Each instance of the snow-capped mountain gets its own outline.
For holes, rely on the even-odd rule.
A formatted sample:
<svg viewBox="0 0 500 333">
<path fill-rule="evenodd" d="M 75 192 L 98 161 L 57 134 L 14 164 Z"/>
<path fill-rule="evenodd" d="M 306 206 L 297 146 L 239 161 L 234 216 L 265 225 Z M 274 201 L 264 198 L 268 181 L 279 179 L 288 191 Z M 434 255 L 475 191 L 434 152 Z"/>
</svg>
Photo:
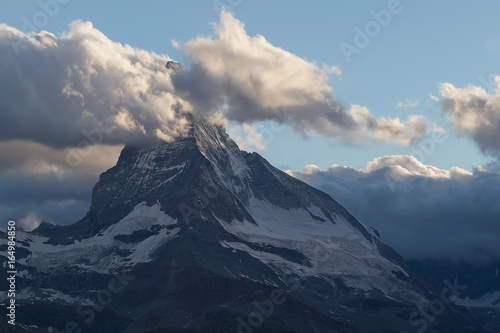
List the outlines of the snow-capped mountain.
<svg viewBox="0 0 500 333">
<path fill-rule="evenodd" d="M 183 65 L 175 61 L 168 61 L 166 65 L 164 66 L 168 69 L 171 69 L 175 71 L 184 71 L 185 69 Z"/>
<path fill-rule="evenodd" d="M 18 232 L 18 320 L 28 331 L 84 332 L 413 332 L 425 326 L 426 332 L 481 332 L 481 328 L 451 305 L 432 317 L 432 301 L 439 298 L 426 282 L 410 272 L 399 255 L 380 240 L 376 232 L 358 221 L 329 196 L 273 167 L 258 154 L 241 151 L 220 126 L 204 121 L 194 122 L 189 136 L 170 143 L 160 143 L 153 146 L 124 148 L 116 165 L 101 175 L 93 190 L 91 208 L 84 218 L 73 225 L 53 228 L 42 228 L 33 233 Z"/>
</svg>

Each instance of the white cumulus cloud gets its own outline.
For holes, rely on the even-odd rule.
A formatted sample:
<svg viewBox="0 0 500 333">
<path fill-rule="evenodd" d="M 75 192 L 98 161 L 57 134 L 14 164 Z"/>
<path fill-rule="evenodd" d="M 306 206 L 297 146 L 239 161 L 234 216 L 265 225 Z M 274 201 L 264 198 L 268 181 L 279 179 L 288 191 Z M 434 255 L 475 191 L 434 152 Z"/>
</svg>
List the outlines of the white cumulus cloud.
<svg viewBox="0 0 500 333">
<path fill-rule="evenodd" d="M 182 115 L 181 110 L 189 111 L 190 105 L 177 96 L 170 77 L 171 72 L 164 67 L 169 58 L 112 41 L 88 22 L 77 21 L 70 24 L 70 31 L 58 37 L 46 31 L 35 34 L 26 34 L 4 24 L 0 25 L 0 124 L 7 124 L 0 132 L 0 140 L 30 140 L 56 147 L 76 146 L 85 139 L 90 144 L 88 136 L 99 136 L 99 143 L 118 144 L 149 139 L 165 138 L 170 140 L 184 133 L 186 121 Z M 103 126 L 107 128 L 98 135 L 94 132 Z"/>
<path fill-rule="evenodd" d="M 440 91 L 441 97 L 440 102 L 445 113 L 447 113 L 454 122 L 456 130 L 459 134 L 469 136 L 476 142 L 483 152 L 491 154 L 495 156 L 500 156 L 500 76 L 494 76 L 494 80 L 497 86 L 494 92 L 489 93 L 482 87 L 473 85 L 469 85 L 463 88 L 458 88 L 450 83 L 444 83 L 440 84 Z"/>
<path fill-rule="evenodd" d="M 328 83 L 328 74 L 341 75 L 341 69 L 335 66 L 325 66 L 321 68 L 316 64 L 272 44 L 261 35 L 249 36 L 245 30 L 244 24 L 227 11 L 222 11 L 219 24 L 214 24 L 214 36 L 199 37 L 185 43 L 184 50 L 191 62 L 189 71 L 177 74 L 174 78 L 174 84 L 183 97 L 191 102 L 197 110 L 225 106 L 225 115 L 229 120 L 244 123 L 269 120 L 290 124 L 297 130 L 305 134 L 309 132 L 318 133 L 326 137 L 334 137 L 357 142 L 368 140 L 380 142 L 397 142 L 403 145 L 408 145 L 423 138 L 432 128 L 419 116 L 413 116 L 404 121 L 397 118 L 378 118 L 372 115 L 368 108 L 357 105 L 346 108 L 333 97 L 334 90 Z M 278 117 L 276 110 L 286 109 L 287 118 Z"/>
</svg>

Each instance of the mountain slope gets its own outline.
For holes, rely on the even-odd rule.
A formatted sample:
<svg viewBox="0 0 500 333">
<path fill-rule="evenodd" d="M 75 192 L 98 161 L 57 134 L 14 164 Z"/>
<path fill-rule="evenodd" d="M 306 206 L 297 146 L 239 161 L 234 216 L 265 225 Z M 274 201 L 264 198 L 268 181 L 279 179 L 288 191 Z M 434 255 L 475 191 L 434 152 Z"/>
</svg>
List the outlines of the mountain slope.
<svg viewBox="0 0 500 333">
<path fill-rule="evenodd" d="M 21 309 L 36 315 L 19 317 L 22 323 L 45 328 L 50 326 L 62 331 L 68 323 L 88 332 L 386 332 L 414 331 L 425 325 L 429 332 L 481 332 L 480 328 L 453 307 L 448 307 L 432 320 L 425 319 L 434 296 L 426 285 L 408 271 L 399 255 L 381 241 L 375 232 L 360 223 L 332 198 L 273 167 L 258 154 L 241 151 L 220 126 L 202 120 L 193 124 L 190 136 L 173 142 L 144 147 L 125 146 L 116 165 L 102 174 L 93 191 L 91 208 L 83 219 L 70 226 L 39 230 L 35 233 L 17 233 L 25 255 L 20 262 Z M 54 319 L 48 312 L 58 314 Z"/>
<path fill-rule="evenodd" d="M 412 260 L 408 262 L 409 266 L 414 270 L 427 278 L 436 285 L 442 285 L 444 281 L 453 281 L 456 279 L 462 287 L 454 300 L 455 304 L 466 307 L 469 309 L 474 318 L 481 322 L 486 332 L 496 333 L 500 331 L 500 277 L 499 273 L 500 261 L 496 260 L 489 262 L 475 261 L 477 262 L 461 261 L 454 261 L 443 259 L 428 259 Z"/>
</svg>

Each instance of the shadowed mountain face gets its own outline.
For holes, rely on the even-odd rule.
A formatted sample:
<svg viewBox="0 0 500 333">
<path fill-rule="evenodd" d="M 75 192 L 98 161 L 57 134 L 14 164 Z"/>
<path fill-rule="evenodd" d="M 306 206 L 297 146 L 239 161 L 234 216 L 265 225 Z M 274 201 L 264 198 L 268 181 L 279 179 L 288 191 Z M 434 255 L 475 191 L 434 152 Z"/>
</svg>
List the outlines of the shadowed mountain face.
<svg viewBox="0 0 500 333">
<path fill-rule="evenodd" d="M 416 332 L 483 332 L 466 316 L 449 304 L 438 311 L 433 306 L 443 295 L 435 294 L 426 283 L 410 273 L 398 254 L 380 240 L 375 231 L 361 224 L 332 198 L 273 167 L 258 154 L 242 152 L 221 127 L 201 121 L 193 125 L 190 137 L 146 147 L 125 147 L 116 166 L 102 174 L 93 191 L 90 211 L 82 220 L 70 226 L 40 229 L 33 233 L 18 232 L 21 271 L 18 283 L 19 321 L 34 332 L 46 332 L 49 326 L 56 332 L 307 332 Z"/>
</svg>

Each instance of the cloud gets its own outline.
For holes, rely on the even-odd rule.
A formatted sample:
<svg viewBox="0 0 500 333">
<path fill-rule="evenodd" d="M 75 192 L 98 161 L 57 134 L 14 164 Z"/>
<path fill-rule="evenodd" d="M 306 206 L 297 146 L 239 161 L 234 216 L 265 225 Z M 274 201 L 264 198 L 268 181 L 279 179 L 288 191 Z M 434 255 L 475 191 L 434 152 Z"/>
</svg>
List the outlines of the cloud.
<svg viewBox="0 0 500 333">
<path fill-rule="evenodd" d="M 34 212 L 31 212 L 28 214 L 23 218 L 19 221 L 19 225 L 25 230 L 29 231 L 34 229 L 40 224 L 41 220 Z"/>
<path fill-rule="evenodd" d="M 341 70 L 340 67 L 334 66 L 329 66 L 325 65 L 324 64 L 323 69 L 327 74 L 333 74 L 339 76 L 343 75 Z"/>
<path fill-rule="evenodd" d="M 63 182 L 54 172 L 40 174 L 27 172 L 21 169 L 19 172 L 11 171 L 0 173 L 0 225 L 5 226 L 6 221 L 11 220 L 17 221 L 25 228 L 29 230 L 36 226 L 34 222 L 39 222 L 44 219 L 60 224 L 71 224 L 82 218 L 89 209 L 92 189 L 98 179 L 98 175 L 79 170 L 65 173 Z"/>
<path fill-rule="evenodd" d="M 400 108 L 415 108 L 418 106 L 419 102 L 419 100 L 418 99 L 414 100 L 413 101 L 407 98 L 406 98 L 405 102 L 398 102 L 397 106 Z"/>
<path fill-rule="evenodd" d="M 353 105 L 347 108 L 333 98 L 333 90 L 328 84 L 328 73 L 341 74 L 340 68 L 334 66 L 321 68 L 317 65 L 272 44 L 260 35 L 252 37 L 247 34 L 243 23 L 233 17 L 231 13 L 223 10 L 219 24 L 214 24 L 214 37 L 199 37 L 184 44 L 184 52 L 190 60 L 190 70 L 175 74 L 173 81 L 176 90 L 184 99 L 189 100 L 197 111 L 225 106 L 227 120 L 243 123 L 271 120 L 281 123 L 288 123 L 305 135 L 309 132 L 318 133 L 326 137 L 339 137 L 348 141 L 374 140 L 380 142 L 397 142 L 403 145 L 409 145 L 423 138 L 432 128 L 419 116 L 413 116 L 404 121 L 397 118 L 377 118 L 365 107 Z M 286 117 L 279 117 L 277 110 L 286 110 Z"/>
<path fill-rule="evenodd" d="M 56 149 L 35 142 L 14 140 L 6 142 L 0 142 L 0 226 L 5 227 L 5 223 L 11 219 L 27 230 L 31 230 L 42 220 L 48 220 L 60 224 L 69 224 L 78 221 L 89 209 L 92 189 L 102 172 L 116 164 L 122 146 L 100 145 L 89 146 L 82 149 L 78 148 Z"/>
<path fill-rule="evenodd" d="M 1 174 L 7 175 L 11 173 L 20 173 L 32 175 L 41 175 L 55 172 L 54 168 L 62 168 L 62 172 L 84 172 L 95 175 L 99 174 L 116 163 L 120 152 L 123 146 L 103 145 L 86 146 L 85 148 L 70 148 L 62 149 L 52 148 L 32 141 L 11 140 L 13 141 L 0 142 L 0 170 Z"/>
<path fill-rule="evenodd" d="M 454 123 L 456 131 L 460 134 L 472 138 L 478 145 L 483 152 L 498 157 L 500 156 L 500 76 L 494 76 L 494 81 L 496 84 L 496 88 L 493 93 L 489 93 L 483 88 L 478 86 L 470 85 L 463 88 L 458 88 L 450 83 L 444 83 L 440 84 L 440 91 L 441 97 L 440 102 L 443 110 L 450 116 Z"/>
<path fill-rule="evenodd" d="M 432 257 L 457 260 L 484 261 L 500 257 L 500 224 L 498 218 L 500 214 L 500 203 L 497 199 L 500 195 L 500 173 L 478 167 L 472 173 L 457 167 L 446 170 L 423 164 L 413 157 L 396 155 L 377 158 L 370 162 L 362 169 L 355 169 L 350 167 L 334 165 L 324 172 L 314 165 L 306 166 L 302 172 L 287 171 L 288 173 L 328 193 L 362 222 L 379 230 L 383 240 L 393 247 L 407 259 Z"/>
<path fill-rule="evenodd" d="M 175 39 L 171 39 L 171 44 L 176 50 L 180 50 L 181 48 L 179 41 L 178 41 Z"/>
<path fill-rule="evenodd" d="M 359 105 L 352 105 L 350 109 L 347 113 L 357 124 L 355 131 L 348 134 L 351 136 L 368 138 L 378 142 L 385 142 L 394 141 L 406 146 L 410 145 L 421 140 L 429 131 L 429 125 L 424 122 L 422 116 L 414 115 L 410 116 L 406 122 L 402 122 L 399 118 L 377 118 L 372 115 L 367 108 Z M 432 130 L 441 131 L 440 127 Z"/>
<path fill-rule="evenodd" d="M 0 141 L 17 140 L 31 140 L 51 147 L 62 148 L 67 146 L 76 147 L 83 144 L 94 144 L 90 138 L 98 139 L 101 144 L 119 144 L 164 138 L 170 140 L 185 133 L 186 120 L 182 113 L 190 110 L 189 104 L 177 96 L 171 81 L 171 71 L 165 68 L 169 57 L 137 49 L 111 41 L 88 22 L 75 21 L 70 26 L 70 31 L 58 37 L 48 32 L 26 34 L 4 24 L 0 24 L 0 53 L 2 60 L 0 64 L 0 124 L 7 124 L 0 132 Z"/>
<path fill-rule="evenodd" d="M 435 96 L 431 93 L 429 95 L 430 99 L 436 102 L 439 102 L 440 100 L 439 98 Z"/>
<path fill-rule="evenodd" d="M 25 230 L 30 231 L 37 227 L 42 220 L 53 222 L 64 225 L 73 223 L 84 217 L 89 208 L 89 201 L 67 199 L 69 200 L 57 200 L 59 201 L 48 200 L 41 203 L 37 202 L 24 202 L 20 204 L 12 204 L 6 205 L 0 204 L 0 229 L 5 230 L 7 221 L 12 220 L 16 221 L 16 224 Z"/>
<path fill-rule="evenodd" d="M 240 149 L 247 150 L 266 150 L 266 145 L 263 141 L 263 134 L 261 131 L 264 125 L 260 124 L 251 125 L 244 123 L 239 126 L 233 127 L 227 131 L 228 133 L 233 140 L 236 141 Z"/>
</svg>

